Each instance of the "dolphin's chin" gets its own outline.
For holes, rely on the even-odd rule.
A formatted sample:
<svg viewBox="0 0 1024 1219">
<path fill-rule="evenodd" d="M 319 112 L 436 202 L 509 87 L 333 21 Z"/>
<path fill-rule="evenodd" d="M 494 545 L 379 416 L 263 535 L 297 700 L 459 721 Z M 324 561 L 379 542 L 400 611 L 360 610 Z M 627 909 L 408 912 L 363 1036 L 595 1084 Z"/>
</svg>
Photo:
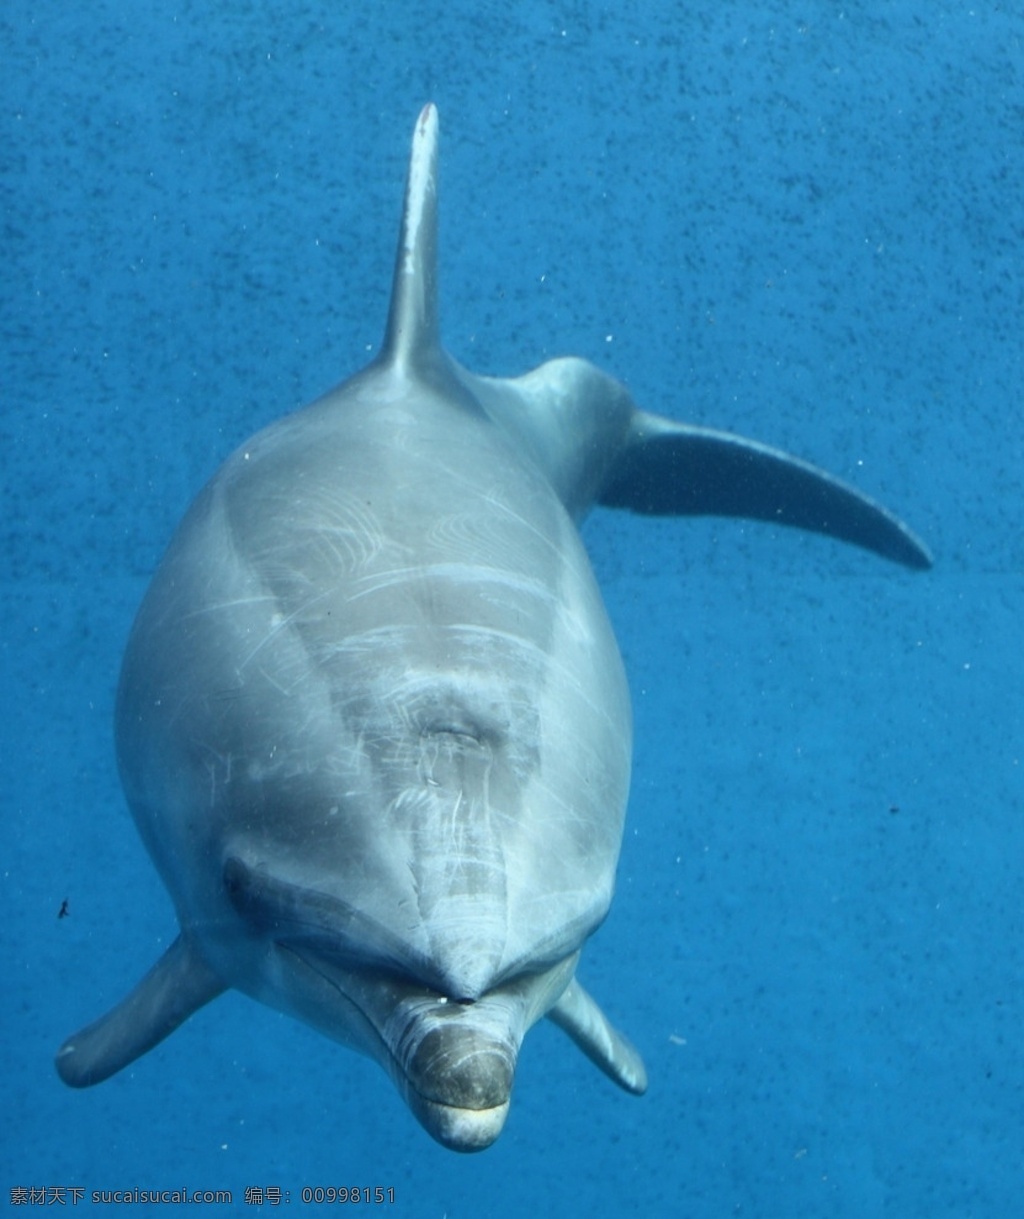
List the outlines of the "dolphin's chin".
<svg viewBox="0 0 1024 1219">
<path fill-rule="evenodd" d="M 470 1109 L 451 1106 L 417 1097 L 409 1096 L 410 1107 L 426 1131 L 439 1143 L 449 1149 L 468 1153 L 484 1150 L 493 1144 L 503 1129 L 510 1107 L 509 1101 L 491 1108 L 483 1109 Z"/>
</svg>

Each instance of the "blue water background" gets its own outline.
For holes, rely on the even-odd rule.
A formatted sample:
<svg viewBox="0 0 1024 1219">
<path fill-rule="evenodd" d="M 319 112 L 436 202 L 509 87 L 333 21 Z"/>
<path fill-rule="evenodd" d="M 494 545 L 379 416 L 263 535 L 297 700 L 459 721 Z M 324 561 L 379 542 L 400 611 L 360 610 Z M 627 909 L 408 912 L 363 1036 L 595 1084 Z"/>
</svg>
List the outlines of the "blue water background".
<svg viewBox="0 0 1024 1219">
<path fill-rule="evenodd" d="M 307 3 L 6 2 L 3 10 L 2 129 L 2 751 L 2 1198 L 16 1185 L 216 1189 L 256 1186 L 302 1186 L 393 1185 L 393 1215 L 453 1219 L 511 1215 L 1006 1216 L 1019 1213 L 1024 1182 L 1022 490 L 1024 371 L 1024 17 L 1016 4 L 900 3 Z M 239 441 L 361 367 L 381 341 L 411 125 L 426 99 L 442 112 L 442 326 L 450 352 L 478 372 L 516 374 L 555 354 L 580 354 L 616 374 L 645 409 L 757 436 L 846 476 L 899 512 L 935 548 L 935 570 L 914 575 L 831 541 L 733 521 L 647 521 L 596 511 L 584 530 L 631 675 L 638 743 L 616 904 L 583 956 L 582 980 L 644 1054 L 652 1084 L 642 1100 L 620 1093 L 549 1023 L 526 1037 L 508 1128 L 491 1151 L 466 1159 L 432 1144 L 377 1066 L 235 993 L 219 999 L 141 1061 L 94 1091 L 66 1090 L 50 1061 L 60 1040 L 123 996 L 176 934 L 172 908 L 127 814 L 114 766 L 111 717 L 120 654 L 145 585 L 188 501 Z"/>
</svg>

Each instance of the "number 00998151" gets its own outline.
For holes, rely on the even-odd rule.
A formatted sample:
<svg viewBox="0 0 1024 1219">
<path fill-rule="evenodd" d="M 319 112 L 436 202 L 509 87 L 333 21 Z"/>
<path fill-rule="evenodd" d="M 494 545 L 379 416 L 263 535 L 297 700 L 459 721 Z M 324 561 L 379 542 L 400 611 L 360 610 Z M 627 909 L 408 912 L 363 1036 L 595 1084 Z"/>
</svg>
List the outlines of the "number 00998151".
<svg viewBox="0 0 1024 1219">
<path fill-rule="evenodd" d="M 304 1187 L 301 1191 L 302 1203 L 333 1204 L 359 1203 L 366 1204 L 393 1204 L 395 1200 L 395 1189 L 388 1187 L 353 1186 L 349 1187 Z"/>
</svg>

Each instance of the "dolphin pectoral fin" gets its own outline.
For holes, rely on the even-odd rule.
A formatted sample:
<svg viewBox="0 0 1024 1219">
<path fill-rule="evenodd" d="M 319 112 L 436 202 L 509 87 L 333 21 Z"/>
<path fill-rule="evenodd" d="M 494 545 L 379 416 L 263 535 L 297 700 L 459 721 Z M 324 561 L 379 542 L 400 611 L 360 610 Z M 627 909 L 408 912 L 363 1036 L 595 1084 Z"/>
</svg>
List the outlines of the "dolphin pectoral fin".
<svg viewBox="0 0 1024 1219">
<path fill-rule="evenodd" d="M 626 1038 L 612 1027 L 594 1000 L 574 978 L 547 1016 L 567 1033 L 584 1053 L 610 1078 L 626 1090 L 638 1095 L 646 1091 L 648 1083 L 646 1070 L 638 1052 Z"/>
<path fill-rule="evenodd" d="M 56 1056 L 55 1065 L 62 1080 L 71 1087 L 85 1087 L 100 1083 L 147 1052 L 172 1032 L 192 1014 L 226 989 L 201 956 L 191 940 L 181 935 L 129 995 L 109 1012 L 65 1041 Z"/>
<path fill-rule="evenodd" d="M 926 570 L 933 562 L 928 548 L 901 521 L 871 499 L 822 470 L 774 448 L 725 432 L 682 424 L 638 410 L 630 434 L 599 495 L 600 504 L 655 515 L 719 515 L 762 520 L 822 533 L 854 544 L 912 568 Z"/>
</svg>

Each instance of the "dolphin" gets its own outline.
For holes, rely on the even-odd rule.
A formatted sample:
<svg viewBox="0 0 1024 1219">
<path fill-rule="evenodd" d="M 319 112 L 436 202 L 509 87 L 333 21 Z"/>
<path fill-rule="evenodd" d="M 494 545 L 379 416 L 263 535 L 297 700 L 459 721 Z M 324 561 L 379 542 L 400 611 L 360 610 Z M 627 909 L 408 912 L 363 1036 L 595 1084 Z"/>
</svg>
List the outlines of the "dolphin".
<svg viewBox="0 0 1024 1219">
<path fill-rule="evenodd" d="M 762 443 L 644 413 L 621 384 L 582 359 L 558 358 L 514 380 L 477 376 L 458 365 L 441 347 L 437 298 L 437 109 L 427 104 L 415 126 L 386 335 L 378 358 L 338 388 L 259 433 L 229 457 L 186 513 L 148 589 L 127 644 L 117 697 L 115 738 L 122 783 L 139 831 L 174 901 L 181 934 L 123 1002 L 63 1043 L 55 1063 L 63 1081 L 78 1088 L 98 1083 L 134 1061 L 229 986 L 288 1013 L 383 1064 L 418 1121 L 444 1146 L 467 1152 L 491 1145 L 505 1124 L 521 1041 L 532 1024 L 547 1015 L 618 1085 L 639 1095 L 648 1083 L 641 1058 L 575 978 L 582 947 L 608 913 L 624 825 L 631 764 L 631 708 L 622 661 L 577 528 L 595 503 L 655 515 L 728 514 L 796 526 L 854 543 L 914 569 L 930 566 L 928 549 L 891 513 L 828 474 Z"/>
</svg>

